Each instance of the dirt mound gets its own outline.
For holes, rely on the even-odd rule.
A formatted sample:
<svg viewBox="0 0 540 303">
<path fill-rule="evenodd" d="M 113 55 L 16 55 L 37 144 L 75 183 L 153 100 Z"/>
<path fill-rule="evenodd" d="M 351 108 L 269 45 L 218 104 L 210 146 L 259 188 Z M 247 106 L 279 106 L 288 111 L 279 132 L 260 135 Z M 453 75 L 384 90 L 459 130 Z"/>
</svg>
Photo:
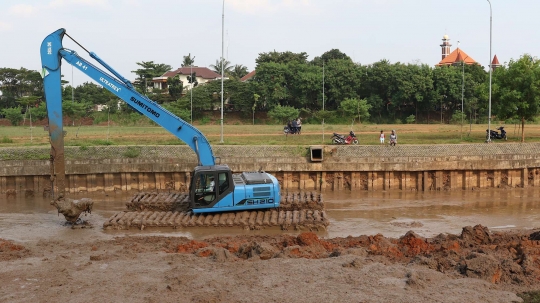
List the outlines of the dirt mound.
<svg viewBox="0 0 540 303">
<path fill-rule="evenodd" d="M 354 260 L 342 265 L 346 267 L 358 267 L 362 265 L 364 257 L 375 256 L 384 263 L 417 264 L 444 273 L 453 273 L 467 277 L 478 278 L 493 283 L 500 283 L 518 285 L 535 285 L 540 279 L 540 240 L 536 240 L 539 236 L 540 232 L 520 231 L 500 233 L 492 233 L 485 226 L 478 225 L 473 227 L 469 226 L 463 228 L 461 235 L 442 234 L 432 238 L 424 238 L 411 231 L 398 239 L 388 238 L 381 235 L 326 239 L 319 238 L 315 233 L 307 232 L 299 235 L 219 237 L 198 241 L 181 238 L 172 239 L 156 237 L 146 241 L 166 252 L 175 253 L 192 254 L 199 257 L 208 257 L 220 262 L 243 260 L 268 260 L 276 258 L 293 258 L 320 259 L 346 255 L 358 256 Z M 411 276 L 407 283 L 421 287 L 423 281 L 427 277 Z M 129 249 L 138 249 L 138 244 L 130 241 Z"/>
<path fill-rule="evenodd" d="M 15 244 L 12 241 L 6 240 L 0 238 L 0 261 L 7 261 L 11 260 L 18 259 L 29 256 L 30 253 L 28 249 L 21 245 Z"/>
</svg>

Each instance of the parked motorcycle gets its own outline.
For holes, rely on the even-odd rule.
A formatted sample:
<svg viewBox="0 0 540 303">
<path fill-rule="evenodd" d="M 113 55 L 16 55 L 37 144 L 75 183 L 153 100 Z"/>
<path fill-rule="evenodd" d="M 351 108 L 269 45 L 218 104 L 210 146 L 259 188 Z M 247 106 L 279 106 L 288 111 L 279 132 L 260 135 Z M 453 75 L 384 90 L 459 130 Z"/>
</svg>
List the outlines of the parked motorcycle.
<svg viewBox="0 0 540 303">
<path fill-rule="evenodd" d="M 501 131 L 499 132 L 495 130 L 490 130 L 490 139 L 502 139 L 507 140 L 507 136 L 503 126 L 500 127 L 496 129 Z M 487 134 L 488 130 L 486 130 L 486 136 L 487 138 Z"/>
<path fill-rule="evenodd" d="M 284 134 L 288 135 L 289 134 L 296 134 L 298 132 L 297 128 L 291 127 L 290 127 L 286 125 L 283 130 Z"/>
<path fill-rule="evenodd" d="M 356 136 L 353 131 L 350 131 L 349 135 L 346 138 L 344 135 L 336 134 L 338 133 L 333 133 L 332 140 L 332 144 L 345 145 L 351 144 L 356 145 L 359 143 L 359 142 Z"/>
</svg>

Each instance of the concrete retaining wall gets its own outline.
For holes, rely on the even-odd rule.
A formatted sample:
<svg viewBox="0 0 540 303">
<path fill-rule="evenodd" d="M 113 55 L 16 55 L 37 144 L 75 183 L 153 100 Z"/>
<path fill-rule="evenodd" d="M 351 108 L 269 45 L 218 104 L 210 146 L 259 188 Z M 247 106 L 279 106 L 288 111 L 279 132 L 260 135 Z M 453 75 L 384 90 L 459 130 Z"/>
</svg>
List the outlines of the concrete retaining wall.
<svg viewBox="0 0 540 303">
<path fill-rule="evenodd" d="M 234 172 L 252 171 L 261 169 L 273 174 L 280 180 L 283 189 L 380 190 L 444 190 L 486 188 L 540 186 L 540 143 L 522 144 L 491 143 L 487 144 L 438 145 L 364 146 L 323 146 L 323 162 L 310 162 L 309 147 L 273 146 L 215 146 L 214 150 L 219 162 L 229 165 Z M 196 163 L 195 154 L 186 146 L 105 146 L 101 147 L 66 147 L 67 188 L 70 192 L 130 190 L 148 191 L 157 190 L 187 190 L 191 172 Z M 50 191 L 49 148 L 0 148 L 0 193 L 10 195 L 22 192 L 30 194 Z"/>
</svg>

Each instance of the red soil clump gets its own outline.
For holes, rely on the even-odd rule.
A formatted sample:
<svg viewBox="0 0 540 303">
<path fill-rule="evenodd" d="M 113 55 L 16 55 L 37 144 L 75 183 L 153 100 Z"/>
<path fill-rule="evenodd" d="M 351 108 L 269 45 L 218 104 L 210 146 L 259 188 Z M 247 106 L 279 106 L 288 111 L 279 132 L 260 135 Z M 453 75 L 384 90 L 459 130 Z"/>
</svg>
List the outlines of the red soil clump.
<svg viewBox="0 0 540 303">
<path fill-rule="evenodd" d="M 198 250 L 202 248 L 208 247 L 210 245 L 207 243 L 193 240 L 185 244 L 179 244 L 177 247 L 177 252 L 180 253 L 193 253 Z"/>
<path fill-rule="evenodd" d="M 29 255 L 29 251 L 24 246 L 16 244 L 11 241 L 3 239 L 0 238 L 0 261 L 11 260 L 21 258 L 26 256 Z"/>
<path fill-rule="evenodd" d="M 21 251 L 25 249 L 24 246 L 15 244 L 10 241 L 6 240 L 0 239 L 0 252 L 1 252 Z"/>
<path fill-rule="evenodd" d="M 358 254 L 360 249 L 364 255 L 380 256 L 389 262 L 422 265 L 441 272 L 455 271 L 464 276 L 483 279 L 492 283 L 506 283 L 524 285 L 532 285 L 540 281 L 540 231 L 533 233 L 522 231 L 498 233 L 492 233 L 485 226 L 478 225 L 464 227 L 460 235 L 442 234 L 432 238 L 424 238 L 411 231 L 398 239 L 388 238 L 382 235 L 321 239 L 314 233 L 308 232 L 298 235 L 217 237 L 203 241 L 187 240 L 177 246 L 175 252 L 194 254 L 201 257 L 215 257 L 220 253 L 223 260 L 256 258 L 262 260 L 274 258 L 295 258 L 318 259 L 350 254 Z"/>
</svg>

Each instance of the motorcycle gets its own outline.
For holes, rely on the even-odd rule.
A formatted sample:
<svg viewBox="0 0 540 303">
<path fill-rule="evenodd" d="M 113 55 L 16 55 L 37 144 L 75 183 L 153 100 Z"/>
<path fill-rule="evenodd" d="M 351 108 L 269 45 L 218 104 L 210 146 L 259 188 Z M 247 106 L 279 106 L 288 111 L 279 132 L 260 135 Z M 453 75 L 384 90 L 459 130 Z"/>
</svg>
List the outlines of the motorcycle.
<svg viewBox="0 0 540 303">
<path fill-rule="evenodd" d="M 500 127 L 496 129 L 501 131 L 499 132 L 495 130 L 490 130 L 490 139 L 502 139 L 507 140 L 507 136 L 503 126 Z M 487 134 L 488 130 L 486 130 L 486 136 L 487 138 Z"/>
<path fill-rule="evenodd" d="M 290 127 L 286 125 L 286 127 L 285 125 L 283 131 L 285 135 L 292 134 L 296 134 L 298 132 L 297 128 L 291 127 Z"/>
<path fill-rule="evenodd" d="M 351 144 L 356 145 L 359 143 L 359 142 L 356 136 L 353 131 L 350 131 L 349 136 L 345 137 L 344 135 L 336 134 L 338 133 L 333 133 L 332 142 L 332 144 L 345 145 Z"/>
</svg>

